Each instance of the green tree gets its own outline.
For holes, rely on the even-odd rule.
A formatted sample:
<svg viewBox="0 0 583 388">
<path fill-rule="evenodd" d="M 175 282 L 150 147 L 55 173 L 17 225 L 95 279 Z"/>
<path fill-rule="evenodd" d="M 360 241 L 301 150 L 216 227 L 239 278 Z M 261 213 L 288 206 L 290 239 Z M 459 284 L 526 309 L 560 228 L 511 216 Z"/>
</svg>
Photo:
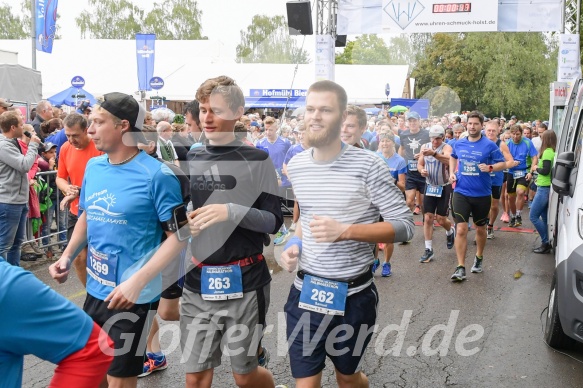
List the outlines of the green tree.
<svg viewBox="0 0 583 388">
<path fill-rule="evenodd" d="M 255 15 L 246 30 L 241 31 L 241 40 L 236 49 L 236 61 L 242 63 L 298 63 L 303 64 L 310 62 L 308 52 L 298 45 L 296 41 L 289 35 L 288 30 L 287 23 L 284 16 L 275 16 L 271 17 L 264 15 Z"/>
<path fill-rule="evenodd" d="M 440 86 L 451 89 L 459 96 L 463 110 L 477 109 L 488 115 L 506 115 L 515 114 L 520 117 L 534 118 L 548 116 L 548 85 L 554 77 L 554 64 L 551 48 L 546 44 L 544 35 L 540 33 L 469 33 L 465 34 L 435 34 L 428 43 L 424 54 L 411 74 L 417 81 L 417 95 L 422 96 L 432 88 Z M 448 93 L 437 93 L 432 101 L 432 107 L 438 111 L 451 101 L 451 97 L 444 98 Z"/>
<path fill-rule="evenodd" d="M 391 53 L 387 45 L 384 40 L 376 35 L 364 34 L 358 37 L 353 41 L 349 41 L 342 53 L 336 54 L 335 61 L 336 64 L 349 64 L 372 65 L 383 65 L 396 64 L 391 62 Z"/>
<path fill-rule="evenodd" d="M 31 9 L 32 5 L 29 0 L 22 0 L 20 7 L 20 13 L 13 13 L 13 9 L 10 5 L 0 4 L 0 23 L 3 27 L 0 33 L 0 39 L 24 39 L 31 38 L 31 16 L 32 12 Z M 59 39 L 60 37 L 57 32 L 56 38 Z M 57 30 L 58 32 L 58 16 L 57 18 Z"/>
<path fill-rule="evenodd" d="M 149 12 L 145 19 L 144 23 L 145 31 L 155 33 L 158 39 L 179 40 L 194 40 L 209 39 L 202 36 L 202 28 L 201 21 L 202 11 L 198 9 L 198 5 L 196 1 L 190 0 L 166 0 L 161 4 L 156 3 L 153 10 Z"/>
<path fill-rule="evenodd" d="M 0 7 L 0 23 L 3 27 L 0 31 L 0 39 L 25 39 L 31 37 L 30 30 L 30 16 L 28 16 L 28 21 L 25 15 L 15 15 L 12 11 L 12 7 L 3 3 Z"/>
<path fill-rule="evenodd" d="M 89 0 L 90 9 L 82 12 L 76 20 L 81 32 L 82 38 L 107 39 L 134 39 L 136 33 L 156 33 L 157 39 L 166 40 L 187 40 L 208 39 L 202 36 L 202 29 L 200 21 L 202 13 L 198 8 L 198 3 L 194 0 L 164 0 L 161 4 L 157 3 L 147 15 L 144 10 L 129 0 Z"/>
<path fill-rule="evenodd" d="M 88 3 L 92 10 L 85 10 L 75 19 L 81 31 L 82 38 L 105 39 L 134 39 L 136 33 L 142 32 L 142 25 L 144 18 L 144 11 L 128 0 L 89 0 Z"/>
</svg>

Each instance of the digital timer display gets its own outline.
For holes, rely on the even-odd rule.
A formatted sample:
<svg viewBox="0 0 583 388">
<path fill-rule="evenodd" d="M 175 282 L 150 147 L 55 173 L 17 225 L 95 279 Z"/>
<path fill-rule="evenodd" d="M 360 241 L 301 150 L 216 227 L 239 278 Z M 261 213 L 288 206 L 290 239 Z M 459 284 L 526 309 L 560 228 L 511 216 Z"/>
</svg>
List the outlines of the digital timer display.
<svg viewBox="0 0 583 388">
<path fill-rule="evenodd" d="M 467 12 L 471 12 L 471 3 L 447 3 L 443 4 L 433 4 L 433 13 L 450 13 Z"/>
</svg>

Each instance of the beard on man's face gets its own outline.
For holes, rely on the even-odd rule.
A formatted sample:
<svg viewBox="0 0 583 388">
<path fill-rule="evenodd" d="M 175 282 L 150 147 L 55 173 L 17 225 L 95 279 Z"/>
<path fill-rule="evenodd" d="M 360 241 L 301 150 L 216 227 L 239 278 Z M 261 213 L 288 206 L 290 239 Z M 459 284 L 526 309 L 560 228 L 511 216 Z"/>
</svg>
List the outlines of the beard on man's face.
<svg viewBox="0 0 583 388">
<path fill-rule="evenodd" d="M 343 120 L 341 115 L 336 122 L 331 125 L 324 131 L 316 133 L 312 132 L 308 125 L 304 134 L 304 142 L 307 147 L 313 147 L 317 148 L 326 146 L 332 143 L 334 140 L 339 139 L 341 130 L 342 121 Z"/>
</svg>

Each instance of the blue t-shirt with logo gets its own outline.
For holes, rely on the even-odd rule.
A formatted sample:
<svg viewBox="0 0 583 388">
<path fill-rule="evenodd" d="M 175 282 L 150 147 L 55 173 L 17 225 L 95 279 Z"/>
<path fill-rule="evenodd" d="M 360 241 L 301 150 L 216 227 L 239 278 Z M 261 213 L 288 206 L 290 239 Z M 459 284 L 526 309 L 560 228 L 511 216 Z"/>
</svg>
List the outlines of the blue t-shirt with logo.
<svg viewBox="0 0 583 388">
<path fill-rule="evenodd" d="M 91 159 L 87 165 L 80 197 L 80 209 L 86 212 L 88 248 L 87 261 L 87 292 L 97 299 L 104 300 L 115 286 L 123 282 L 145 265 L 159 247 L 163 232 L 161 223 L 170 220 L 173 215 L 173 209 L 182 204 L 181 191 L 179 180 L 169 168 L 144 152 L 140 152 L 135 158 L 126 164 L 112 166 L 105 155 Z M 157 275 L 141 292 L 137 304 L 143 304 L 158 301 L 161 291 L 161 276 Z"/>
<path fill-rule="evenodd" d="M 376 153 L 386 162 L 388 166 L 392 176 L 398 182 L 398 175 L 407 173 L 407 163 L 404 158 L 395 152 L 390 158 L 385 158 L 381 152 Z"/>
<path fill-rule="evenodd" d="M 19 267 L 13 266 L 0 258 L 0 307 L 3 317 L 0 321 L 0 387 L 22 387 L 23 359 L 25 355 L 32 354 L 47 361 L 57 364 L 67 357 L 85 347 L 93 328 L 93 320 L 79 308 L 62 296 L 44 284 L 31 273 Z"/>
<path fill-rule="evenodd" d="M 523 171 L 527 169 L 527 159 L 537 156 L 538 154 L 535 147 L 528 139 L 522 138 L 520 142 L 517 144 L 511 139 L 506 142 L 508 146 L 511 154 L 514 160 L 520 162 L 518 166 L 513 167 L 509 169 L 509 173 L 512 173 L 516 171 Z"/>
<path fill-rule="evenodd" d="M 278 175 L 283 178 L 282 169 L 285 157 L 287 152 L 291 146 L 290 142 L 279 137 L 278 137 L 274 143 L 272 143 L 265 137 L 258 142 L 256 146 L 257 148 L 265 150 L 269 155 L 271 159 L 275 169 Z M 283 180 L 282 185 L 283 187 Z"/>
<path fill-rule="evenodd" d="M 454 144 L 451 156 L 458 160 L 458 170 L 456 173 L 456 185 L 454 191 L 463 195 L 471 197 L 479 197 L 490 196 L 492 192 L 492 184 L 491 177 L 489 172 L 481 172 L 477 166 L 482 163 L 490 165 L 505 161 L 502 153 L 496 144 L 482 135 L 478 141 L 472 142 L 468 138 L 460 139 Z"/>
</svg>

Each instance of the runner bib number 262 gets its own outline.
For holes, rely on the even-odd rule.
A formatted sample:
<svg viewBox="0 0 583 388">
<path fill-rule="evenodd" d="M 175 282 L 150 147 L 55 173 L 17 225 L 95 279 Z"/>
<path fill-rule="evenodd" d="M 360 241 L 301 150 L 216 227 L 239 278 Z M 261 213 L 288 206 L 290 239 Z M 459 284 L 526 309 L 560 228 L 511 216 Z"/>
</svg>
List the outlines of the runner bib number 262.
<svg viewBox="0 0 583 388">
<path fill-rule="evenodd" d="M 299 307 L 308 310 L 330 315 L 339 315 L 344 316 L 348 285 L 347 283 L 330 280 L 308 275 L 305 275 L 300 296 Z"/>
</svg>

